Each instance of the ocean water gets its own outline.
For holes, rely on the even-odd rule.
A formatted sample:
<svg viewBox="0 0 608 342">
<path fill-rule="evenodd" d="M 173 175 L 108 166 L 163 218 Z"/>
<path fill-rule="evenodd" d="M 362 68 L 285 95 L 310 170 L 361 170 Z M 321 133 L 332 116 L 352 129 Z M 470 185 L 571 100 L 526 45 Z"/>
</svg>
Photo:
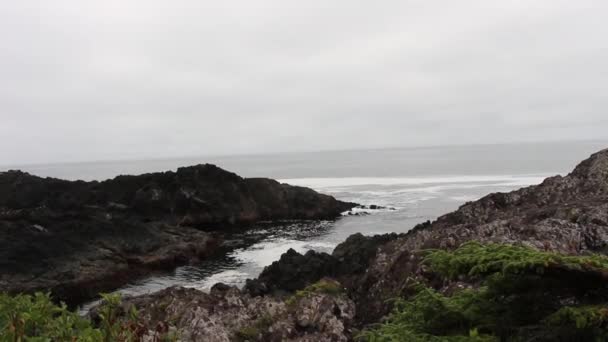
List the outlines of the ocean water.
<svg viewBox="0 0 608 342">
<path fill-rule="evenodd" d="M 309 187 L 342 200 L 390 207 L 396 210 L 366 210 L 362 216 L 346 216 L 334 221 L 265 223 L 255 225 L 245 232 L 236 234 L 227 242 L 226 253 L 196 265 L 185 266 L 168 273 L 155 274 L 125 286 L 118 292 L 131 295 L 151 293 L 173 285 L 179 285 L 206 290 L 218 282 L 242 286 L 246 278 L 253 278 L 290 248 L 303 252 L 310 250 L 329 252 L 350 235 L 358 232 L 369 235 L 397 232 L 406 232 L 418 223 L 429 220 L 456 209 L 465 202 L 475 200 L 491 192 L 504 192 L 539 183 L 548 176 L 567 173 L 590 154 L 608 146 L 608 141 L 537 143 L 502 145 L 465 146 L 306 153 L 243 156 L 184 158 L 158 160 L 99 162 L 74 164 L 34 165 L 15 167 L 38 175 L 71 179 L 100 180 L 118 175 L 173 170 L 178 167 L 202 163 L 213 163 L 246 177 L 271 177 L 286 183 Z"/>
</svg>

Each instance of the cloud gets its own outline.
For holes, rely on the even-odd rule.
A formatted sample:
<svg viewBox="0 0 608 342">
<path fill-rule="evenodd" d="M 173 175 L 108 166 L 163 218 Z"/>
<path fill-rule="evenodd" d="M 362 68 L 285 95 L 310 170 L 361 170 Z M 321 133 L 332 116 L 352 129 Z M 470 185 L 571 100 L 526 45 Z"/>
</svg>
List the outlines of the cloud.
<svg viewBox="0 0 608 342">
<path fill-rule="evenodd" d="M 608 123 L 605 117 L 608 46 L 604 38 L 608 32 L 607 5 L 605 1 L 540 0 L 536 1 L 388 1 L 376 4 L 368 1 L 181 1 L 122 0 L 98 1 L 57 0 L 52 2 L 26 0 L 8 3 L 0 8 L 0 137 L 0 164 L 265 152 L 514 141 L 604 138 Z"/>
</svg>

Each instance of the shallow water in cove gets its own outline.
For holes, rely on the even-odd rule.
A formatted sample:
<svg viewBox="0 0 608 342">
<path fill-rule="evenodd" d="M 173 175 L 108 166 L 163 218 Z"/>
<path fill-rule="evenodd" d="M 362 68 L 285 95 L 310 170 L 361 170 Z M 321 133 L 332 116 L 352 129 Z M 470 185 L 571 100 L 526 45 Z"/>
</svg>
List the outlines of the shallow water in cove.
<svg viewBox="0 0 608 342">
<path fill-rule="evenodd" d="M 290 184 L 310 187 L 320 192 L 332 195 L 341 200 L 392 207 L 397 210 L 371 210 L 367 216 L 345 216 L 335 221 L 266 223 L 253 226 L 245 232 L 233 235 L 228 243 L 231 247 L 225 255 L 193 265 L 181 267 L 169 273 L 156 274 L 124 286 L 119 292 L 134 295 L 154 292 L 173 285 L 179 285 L 206 290 L 218 282 L 241 286 L 247 278 L 256 277 L 263 268 L 278 259 L 290 247 L 302 253 L 311 249 L 328 252 L 350 235 L 358 232 L 368 235 L 407 231 L 420 222 L 433 219 L 457 208 L 465 202 L 475 200 L 491 192 L 508 191 L 541 182 L 545 177 L 570 171 L 579 162 L 598 150 L 608 147 L 608 141 L 446 147 L 284 154 L 247 156 L 185 158 L 178 159 L 22 166 L 17 168 L 39 175 L 71 179 L 100 180 L 118 175 L 171 170 L 178 167 L 202 163 L 212 163 L 245 177 L 271 177 Z"/>
</svg>

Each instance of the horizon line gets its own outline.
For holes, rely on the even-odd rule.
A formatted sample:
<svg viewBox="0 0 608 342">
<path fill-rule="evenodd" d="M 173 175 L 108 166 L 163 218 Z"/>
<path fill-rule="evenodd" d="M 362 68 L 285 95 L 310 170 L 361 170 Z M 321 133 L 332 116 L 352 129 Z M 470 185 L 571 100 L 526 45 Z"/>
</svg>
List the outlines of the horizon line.
<svg viewBox="0 0 608 342">
<path fill-rule="evenodd" d="M 292 154 L 305 154 L 326 153 L 349 152 L 364 152 L 386 150 L 403 150 L 470 147 L 493 146 L 521 145 L 538 144 L 565 143 L 594 143 L 608 142 L 608 139 L 578 139 L 556 140 L 526 140 L 510 142 L 477 143 L 447 144 L 438 144 L 403 146 L 388 146 L 384 147 L 356 148 L 332 149 L 297 151 L 289 151 L 241 153 L 186 155 L 159 157 L 148 157 L 105 159 L 73 161 L 39 162 L 13 163 L 11 164 L 0 164 L 0 169 L 10 170 L 13 167 L 49 166 L 60 165 L 86 164 L 107 163 L 116 163 L 150 161 L 166 161 L 184 159 L 207 158 L 229 158 L 265 156 L 276 156 Z M 198 164 L 205 164 L 203 162 Z"/>
</svg>

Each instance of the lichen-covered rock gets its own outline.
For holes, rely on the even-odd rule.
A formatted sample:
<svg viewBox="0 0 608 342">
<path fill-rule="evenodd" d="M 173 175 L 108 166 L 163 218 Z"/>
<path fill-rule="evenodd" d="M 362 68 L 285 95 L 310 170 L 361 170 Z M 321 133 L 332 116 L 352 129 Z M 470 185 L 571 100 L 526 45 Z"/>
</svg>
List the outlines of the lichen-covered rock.
<svg viewBox="0 0 608 342">
<path fill-rule="evenodd" d="M 139 311 L 141 321 L 148 327 L 151 336 L 159 324 L 176 331 L 181 341 L 225 342 L 232 341 L 348 341 L 351 334 L 351 327 L 355 314 L 354 303 L 343 293 L 307 292 L 286 300 L 280 297 L 267 296 L 263 297 L 252 297 L 233 287 L 215 286 L 209 294 L 193 289 L 173 287 L 152 295 L 133 298 L 124 302 L 125 306 L 135 305 Z"/>
</svg>

